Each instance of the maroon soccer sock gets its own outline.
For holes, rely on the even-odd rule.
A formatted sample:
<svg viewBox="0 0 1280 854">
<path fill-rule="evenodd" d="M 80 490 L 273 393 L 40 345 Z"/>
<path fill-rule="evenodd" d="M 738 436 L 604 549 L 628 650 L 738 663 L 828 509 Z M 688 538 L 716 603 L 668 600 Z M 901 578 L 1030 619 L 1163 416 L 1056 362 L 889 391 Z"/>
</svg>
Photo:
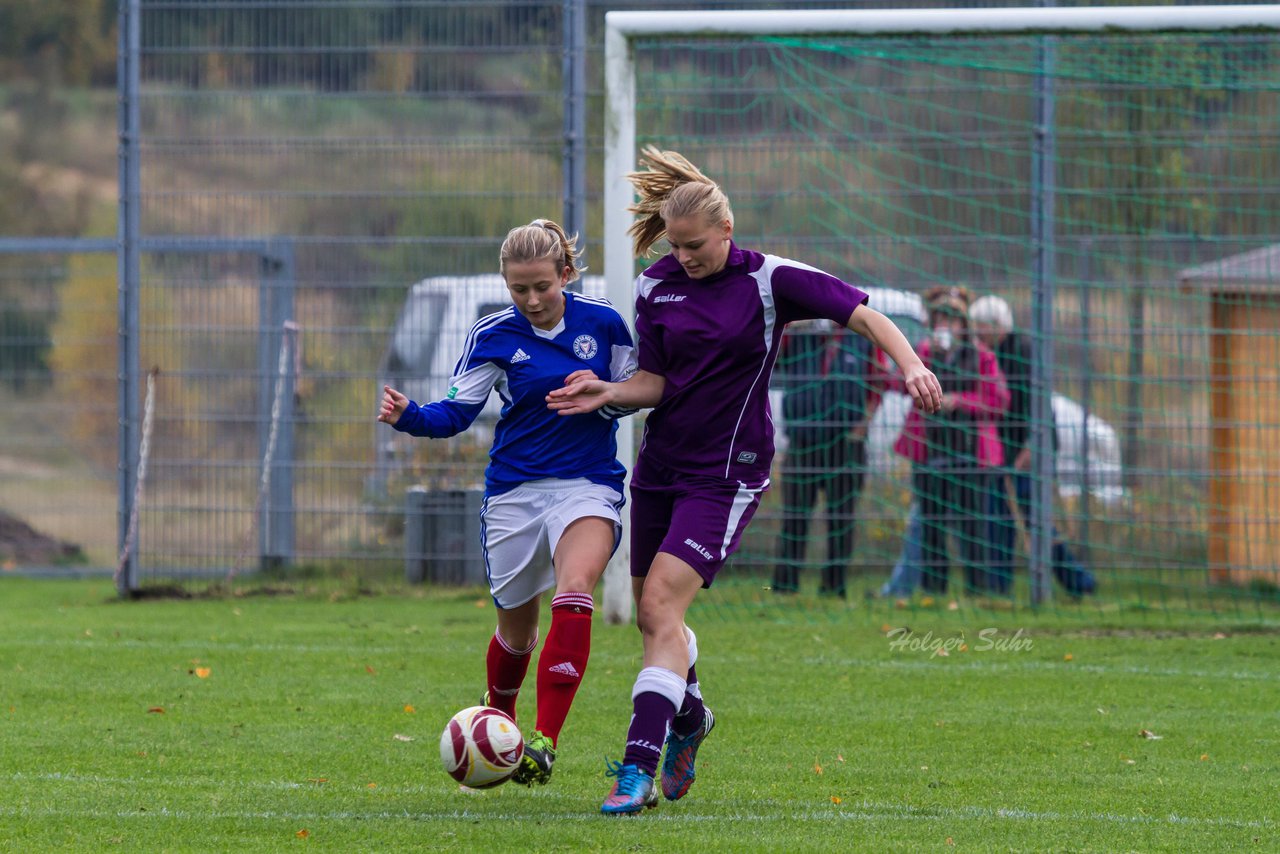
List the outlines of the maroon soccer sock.
<svg viewBox="0 0 1280 854">
<path fill-rule="evenodd" d="M 657 667 L 645 667 L 638 676 L 633 691 L 633 714 L 628 732 L 623 764 L 633 764 L 651 776 L 655 774 L 668 729 L 685 692 L 685 680 L 672 671 Z"/>
<path fill-rule="evenodd" d="M 559 736 L 585 672 L 590 652 L 593 599 L 588 593 L 564 593 L 554 597 L 551 604 L 552 622 L 539 659 L 537 674 L 537 730 L 558 745 Z"/>
<path fill-rule="evenodd" d="M 518 694 L 529 665 L 532 650 L 536 645 L 536 637 L 527 649 L 520 651 L 513 650 L 501 637 L 496 630 L 487 651 L 486 664 L 489 701 L 491 706 L 507 714 L 514 720 Z"/>
</svg>

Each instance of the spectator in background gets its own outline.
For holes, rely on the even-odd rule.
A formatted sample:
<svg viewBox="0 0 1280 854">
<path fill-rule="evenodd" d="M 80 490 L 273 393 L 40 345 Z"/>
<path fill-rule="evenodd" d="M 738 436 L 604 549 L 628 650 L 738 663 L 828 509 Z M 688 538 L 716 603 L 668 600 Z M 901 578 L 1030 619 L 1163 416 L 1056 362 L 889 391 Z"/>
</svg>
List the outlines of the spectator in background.
<svg viewBox="0 0 1280 854">
<path fill-rule="evenodd" d="M 894 449 L 913 462 L 913 489 L 920 504 L 922 551 L 922 587 L 925 592 L 941 595 L 947 593 L 949 569 L 947 535 L 954 535 L 964 572 L 967 593 L 989 590 L 986 515 L 991 476 L 1004 462 L 996 425 L 1009 403 L 1009 392 L 994 354 L 970 334 L 968 312 L 971 295 L 964 287 L 935 287 L 925 294 L 932 334 L 916 346 L 922 363 L 936 374 L 944 392 L 941 409 L 932 415 L 914 409 L 909 415 Z"/>
<path fill-rule="evenodd" d="M 783 413 L 789 443 L 782 464 L 783 511 L 782 530 L 772 589 L 777 593 L 797 593 L 806 549 L 810 518 L 821 492 L 824 496 L 827 537 L 826 562 L 823 566 L 818 593 L 846 598 L 846 571 L 855 545 L 854 516 L 865 478 L 867 428 L 880 401 L 878 390 L 883 374 L 866 339 L 827 321 L 805 321 L 789 325 L 780 346 L 777 370 L 784 388 Z"/>
<path fill-rule="evenodd" d="M 1010 401 L 1007 411 L 999 422 L 998 431 L 1007 468 L 991 489 L 989 503 L 992 579 L 997 592 L 1006 593 L 1011 585 L 1017 529 L 1011 501 L 1016 499 L 1023 521 L 1031 518 L 1032 477 L 1031 472 L 1031 342 L 1028 336 L 1014 329 L 1012 312 L 1007 302 L 999 296 L 987 295 L 974 302 L 969 313 L 974 335 L 993 351 L 1008 384 Z M 1054 575 L 1070 595 L 1077 596 L 1094 592 L 1094 575 L 1080 565 L 1054 528 L 1052 532 L 1051 558 Z M 1058 446 L 1056 428 L 1050 406 L 1050 433 L 1055 456 Z"/>
</svg>

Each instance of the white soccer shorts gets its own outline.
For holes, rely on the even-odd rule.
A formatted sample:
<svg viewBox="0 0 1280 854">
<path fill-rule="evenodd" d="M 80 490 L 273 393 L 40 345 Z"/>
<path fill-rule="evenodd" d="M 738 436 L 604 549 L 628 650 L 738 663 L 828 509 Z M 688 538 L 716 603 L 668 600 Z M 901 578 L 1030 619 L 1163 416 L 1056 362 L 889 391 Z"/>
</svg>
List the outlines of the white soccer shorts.
<svg viewBox="0 0 1280 854">
<path fill-rule="evenodd" d="M 577 519 L 599 516 L 614 523 L 614 549 L 621 537 L 621 509 L 625 501 L 618 490 L 582 479 L 544 479 L 527 483 L 503 494 L 486 498 L 481 515 L 484 556 L 491 594 L 499 608 L 510 609 L 522 605 L 555 586 L 555 574 L 552 558 L 564 530 Z"/>
</svg>

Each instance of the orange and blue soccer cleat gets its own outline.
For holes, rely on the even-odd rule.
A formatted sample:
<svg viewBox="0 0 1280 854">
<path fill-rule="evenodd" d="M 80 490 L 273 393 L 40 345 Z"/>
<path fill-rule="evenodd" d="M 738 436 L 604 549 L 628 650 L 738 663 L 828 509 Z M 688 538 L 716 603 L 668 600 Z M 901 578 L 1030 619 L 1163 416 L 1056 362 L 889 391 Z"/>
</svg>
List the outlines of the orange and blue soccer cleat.
<svg viewBox="0 0 1280 854">
<path fill-rule="evenodd" d="M 685 795 L 695 780 L 695 758 L 700 745 L 714 727 L 715 719 L 710 709 L 705 707 L 703 724 L 690 736 L 678 736 L 673 729 L 668 733 L 661 770 L 661 785 L 664 797 L 669 800 L 677 800 Z"/>
</svg>

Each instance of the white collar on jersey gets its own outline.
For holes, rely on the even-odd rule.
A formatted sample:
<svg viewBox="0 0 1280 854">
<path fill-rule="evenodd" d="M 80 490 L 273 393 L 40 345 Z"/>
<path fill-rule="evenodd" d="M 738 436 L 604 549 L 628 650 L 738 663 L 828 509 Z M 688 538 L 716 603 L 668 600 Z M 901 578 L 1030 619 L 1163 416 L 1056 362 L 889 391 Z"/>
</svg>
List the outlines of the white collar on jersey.
<svg viewBox="0 0 1280 854">
<path fill-rule="evenodd" d="M 530 327 L 538 337 L 548 340 L 552 340 L 565 330 L 565 319 L 563 316 L 551 330 L 544 330 L 530 323 Z"/>
</svg>

